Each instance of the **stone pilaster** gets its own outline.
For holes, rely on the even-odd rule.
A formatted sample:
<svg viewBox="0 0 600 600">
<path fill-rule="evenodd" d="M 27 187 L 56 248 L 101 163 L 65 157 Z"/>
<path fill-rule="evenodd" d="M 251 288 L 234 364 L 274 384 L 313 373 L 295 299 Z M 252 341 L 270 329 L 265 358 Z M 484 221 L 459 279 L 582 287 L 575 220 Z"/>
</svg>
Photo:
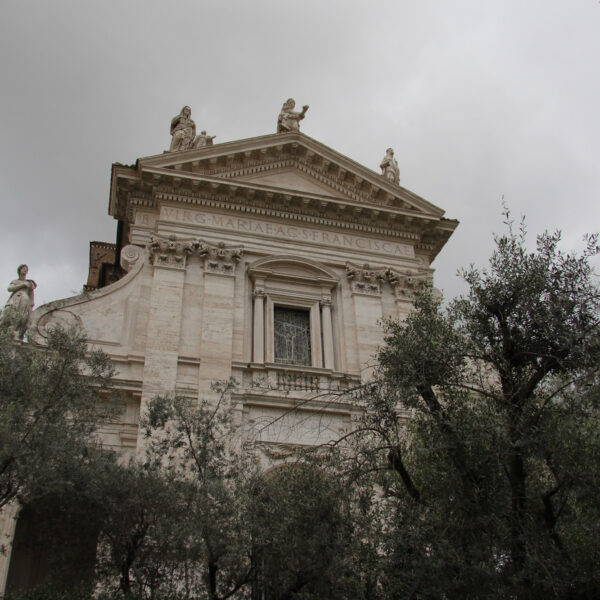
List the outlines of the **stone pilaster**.
<svg viewBox="0 0 600 600">
<path fill-rule="evenodd" d="M 383 339 L 381 328 L 379 324 L 383 315 L 382 304 L 381 300 L 383 283 L 387 280 L 386 269 L 380 268 L 372 269 L 368 263 L 360 266 L 346 263 L 346 274 L 349 281 L 354 302 L 356 329 L 357 338 L 356 342 L 359 353 L 359 361 L 362 381 L 369 380 L 373 370 L 375 354 Z"/>
<path fill-rule="evenodd" d="M 199 246 L 198 242 L 182 241 L 173 236 L 166 238 L 154 235 L 148 245 L 148 253 L 153 269 L 153 273 L 146 344 L 141 405 L 141 413 L 144 413 L 147 403 L 155 396 L 159 394 L 173 393 L 176 386 L 184 282 L 187 259 Z M 138 440 L 138 450 L 140 447 L 140 440 Z"/>
<path fill-rule="evenodd" d="M 265 295 L 265 290 L 261 287 L 255 287 L 253 294 L 254 300 L 253 336 L 253 362 L 261 364 L 265 362 L 265 347 L 264 340 L 265 334 L 264 319 L 265 305 L 264 307 Z"/>
<path fill-rule="evenodd" d="M 312 367 L 323 368 L 323 352 L 321 334 L 321 319 L 319 302 L 315 302 L 310 308 L 310 325 L 311 343 Z"/>
<path fill-rule="evenodd" d="M 233 325 L 235 270 L 243 251 L 241 247 L 227 247 L 222 242 L 215 246 L 207 245 L 205 250 L 204 297 L 201 331 L 199 386 L 199 395 L 203 398 L 212 398 L 211 383 L 217 381 L 223 381 L 231 378 L 231 358 L 233 351 Z"/>
<path fill-rule="evenodd" d="M 334 361 L 333 332 L 332 326 L 331 309 L 331 296 L 324 296 L 321 301 L 322 325 L 323 349 L 324 366 L 325 368 L 334 370 L 335 366 Z"/>
</svg>

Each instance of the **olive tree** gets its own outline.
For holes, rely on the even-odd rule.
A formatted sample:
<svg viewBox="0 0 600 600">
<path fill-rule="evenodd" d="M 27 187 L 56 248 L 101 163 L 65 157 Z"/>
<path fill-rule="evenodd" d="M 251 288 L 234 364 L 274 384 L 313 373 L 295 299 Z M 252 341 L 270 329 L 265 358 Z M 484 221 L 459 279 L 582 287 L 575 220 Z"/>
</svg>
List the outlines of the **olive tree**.
<svg viewBox="0 0 600 600">
<path fill-rule="evenodd" d="M 470 291 L 443 308 L 428 290 L 417 296 L 414 310 L 404 322 L 387 322 L 385 345 L 378 354 L 379 366 L 374 382 L 364 391 L 365 420 L 357 435 L 362 435 L 361 455 L 388 473 L 380 480 L 388 502 L 388 529 L 384 538 L 385 586 L 393 597 L 499 598 L 518 597 L 593 598 L 600 594 L 600 552 L 597 541 L 600 530 L 600 423 L 599 419 L 600 295 L 589 260 L 598 253 L 597 236 L 586 237 L 586 248 L 579 254 L 561 252 L 559 233 L 539 235 L 535 250 L 527 250 L 524 224 L 517 232 L 507 213 L 508 232 L 498 238 L 487 269 L 470 268 L 462 272 Z M 406 409 L 409 418 L 399 418 L 399 407 Z"/>
<path fill-rule="evenodd" d="M 44 487 L 50 488 L 58 484 L 63 488 L 68 484 L 68 475 L 63 467 L 67 463 L 72 465 L 76 456 L 84 457 L 88 450 L 92 434 L 100 422 L 111 413 L 110 405 L 103 396 L 110 388 L 113 369 L 106 354 L 96 351 L 89 351 L 86 336 L 80 331 L 54 328 L 49 331 L 45 345 L 15 343 L 12 331 L 5 321 L 0 321 L 0 508 L 17 497 L 26 502 L 34 489 L 37 494 L 45 494 Z"/>
</svg>

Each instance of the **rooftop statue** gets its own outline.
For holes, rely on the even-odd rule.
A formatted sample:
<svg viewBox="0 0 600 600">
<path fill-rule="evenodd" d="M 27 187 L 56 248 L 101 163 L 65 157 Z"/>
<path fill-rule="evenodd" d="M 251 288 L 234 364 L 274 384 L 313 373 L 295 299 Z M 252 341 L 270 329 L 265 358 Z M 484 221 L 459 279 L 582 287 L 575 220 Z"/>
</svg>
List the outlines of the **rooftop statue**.
<svg viewBox="0 0 600 600">
<path fill-rule="evenodd" d="M 295 132 L 299 131 L 299 121 L 303 119 L 309 107 L 308 105 L 304 105 L 301 112 L 297 112 L 293 110 L 295 107 L 295 103 L 294 99 L 290 98 L 283 105 L 277 121 L 277 133 L 288 132 Z"/>
<path fill-rule="evenodd" d="M 171 124 L 170 131 L 172 138 L 169 152 L 191 149 L 196 135 L 196 129 L 194 121 L 191 118 L 191 110 L 189 106 L 184 106 L 178 115 L 171 120 Z"/>
<path fill-rule="evenodd" d="M 204 129 L 195 139 L 193 143 L 193 148 L 196 149 L 213 145 L 213 141 L 216 136 L 208 136 L 206 131 Z"/>
<path fill-rule="evenodd" d="M 394 152 L 392 148 L 388 148 L 386 151 L 386 154 L 381 163 L 380 167 L 382 170 L 382 175 L 388 180 L 396 184 L 399 184 L 399 180 L 400 172 L 397 160 L 394 157 Z"/>
<path fill-rule="evenodd" d="M 28 265 L 22 264 L 17 268 L 18 279 L 11 281 L 8 287 L 8 291 L 12 293 L 5 306 L 3 317 L 14 330 L 14 336 L 15 340 L 22 340 L 28 327 L 29 318 L 34 302 L 34 289 L 37 287 L 35 281 L 26 279 L 28 272 Z"/>
</svg>

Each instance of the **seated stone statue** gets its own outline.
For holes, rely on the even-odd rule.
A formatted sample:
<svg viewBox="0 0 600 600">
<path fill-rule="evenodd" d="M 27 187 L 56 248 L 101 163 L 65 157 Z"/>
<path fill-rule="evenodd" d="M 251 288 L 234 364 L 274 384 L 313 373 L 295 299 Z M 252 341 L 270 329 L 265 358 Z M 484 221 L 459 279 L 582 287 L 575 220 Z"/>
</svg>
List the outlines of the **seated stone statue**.
<svg viewBox="0 0 600 600">
<path fill-rule="evenodd" d="M 208 136 L 206 131 L 204 129 L 195 139 L 193 143 L 193 148 L 196 149 L 213 145 L 213 141 L 216 136 Z"/>
<path fill-rule="evenodd" d="M 305 118 L 305 115 L 309 107 L 308 105 L 304 105 L 301 112 L 297 112 L 293 110 L 295 107 L 295 103 L 294 99 L 290 98 L 283 105 L 277 121 L 277 133 L 288 132 L 295 132 L 299 131 L 299 121 Z"/>
<path fill-rule="evenodd" d="M 184 106 L 178 115 L 171 120 L 171 126 L 170 131 L 172 138 L 170 149 L 171 152 L 190 149 L 194 141 L 196 134 L 195 122 L 191 118 L 191 110 L 189 106 Z"/>
<path fill-rule="evenodd" d="M 386 154 L 381 163 L 380 167 L 382 170 L 382 175 L 388 180 L 396 184 L 399 184 L 399 178 L 400 172 L 397 160 L 394 157 L 394 152 L 392 148 L 388 148 L 386 151 Z"/>
<path fill-rule="evenodd" d="M 2 317 L 13 329 L 15 340 L 22 340 L 28 327 L 29 317 L 34 304 L 34 289 L 37 287 L 35 281 L 26 279 L 28 272 L 28 265 L 22 264 L 17 268 L 18 279 L 11 281 L 8 287 L 8 291 L 12 293 L 6 304 Z"/>
</svg>

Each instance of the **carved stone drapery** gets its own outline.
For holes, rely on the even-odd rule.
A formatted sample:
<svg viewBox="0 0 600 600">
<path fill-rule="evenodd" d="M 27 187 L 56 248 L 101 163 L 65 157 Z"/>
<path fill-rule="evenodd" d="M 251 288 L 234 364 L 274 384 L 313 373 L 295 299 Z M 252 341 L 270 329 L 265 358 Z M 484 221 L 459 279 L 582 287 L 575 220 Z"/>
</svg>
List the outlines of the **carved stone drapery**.
<svg viewBox="0 0 600 600">
<path fill-rule="evenodd" d="M 361 266 L 348 262 L 346 264 L 346 275 L 351 284 L 351 288 L 353 293 L 375 296 L 380 296 L 382 291 L 382 285 L 387 279 L 387 270 L 384 268 L 371 268 L 367 262 Z"/>
<path fill-rule="evenodd" d="M 215 245 L 199 239 L 178 239 L 174 234 L 168 237 L 153 235 L 147 249 L 153 266 L 181 270 L 185 270 L 188 256 L 196 255 L 204 259 L 204 267 L 207 272 L 221 274 L 234 275 L 236 265 L 242 257 L 243 246 L 228 247 L 222 241 Z"/>
</svg>

